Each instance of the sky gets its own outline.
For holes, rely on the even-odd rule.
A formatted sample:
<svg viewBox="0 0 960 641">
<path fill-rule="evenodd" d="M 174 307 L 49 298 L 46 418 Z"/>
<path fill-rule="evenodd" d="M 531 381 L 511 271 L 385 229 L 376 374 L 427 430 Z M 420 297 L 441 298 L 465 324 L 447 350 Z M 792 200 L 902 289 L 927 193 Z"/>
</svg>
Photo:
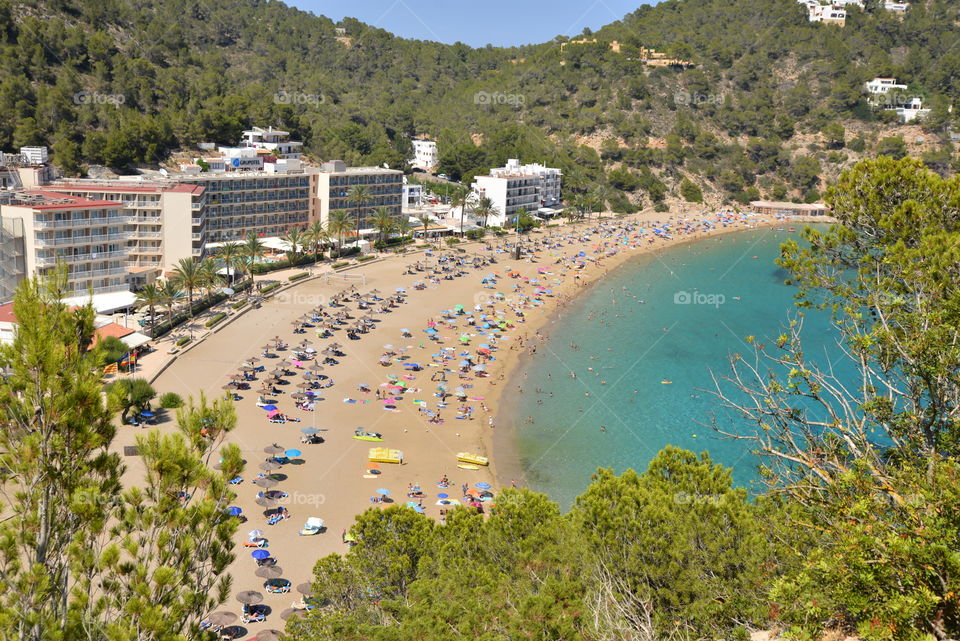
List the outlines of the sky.
<svg viewBox="0 0 960 641">
<path fill-rule="evenodd" d="M 318 15 L 324 15 L 336 21 L 349 16 L 403 37 L 452 43 L 458 41 L 479 48 L 489 43 L 499 47 L 547 42 L 558 35 L 576 36 L 586 27 L 596 29 L 617 20 L 634 11 L 642 4 L 656 4 L 660 0 L 483 0 L 479 2 L 456 2 L 452 0 L 356 0 L 350 3 L 339 0 L 285 0 L 290 4 Z"/>
</svg>

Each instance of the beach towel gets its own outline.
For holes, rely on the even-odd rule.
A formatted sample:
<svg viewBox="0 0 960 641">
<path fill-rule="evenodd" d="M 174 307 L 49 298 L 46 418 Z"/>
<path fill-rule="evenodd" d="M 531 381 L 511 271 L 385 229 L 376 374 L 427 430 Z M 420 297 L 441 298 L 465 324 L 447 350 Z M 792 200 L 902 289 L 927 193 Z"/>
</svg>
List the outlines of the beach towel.
<svg viewBox="0 0 960 641">
<path fill-rule="evenodd" d="M 343 400 L 344 403 L 357 403 L 357 399 L 345 398 Z"/>
</svg>

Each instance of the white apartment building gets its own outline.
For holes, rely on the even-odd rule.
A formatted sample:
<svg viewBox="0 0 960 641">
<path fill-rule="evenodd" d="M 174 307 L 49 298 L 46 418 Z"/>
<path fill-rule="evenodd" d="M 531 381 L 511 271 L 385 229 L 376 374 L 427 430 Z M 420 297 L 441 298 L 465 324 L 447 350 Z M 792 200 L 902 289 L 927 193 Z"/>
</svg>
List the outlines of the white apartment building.
<svg viewBox="0 0 960 641">
<path fill-rule="evenodd" d="M 67 267 L 69 293 L 81 300 L 92 290 L 97 309 L 117 309 L 128 306 L 134 300 L 127 283 L 127 259 L 129 234 L 126 230 L 133 217 L 118 201 L 88 199 L 46 189 L 34 189 L 14 193 L 10 203 L 0 205 L 0 219 L 21 221 L 23 227 L 24 265 L 25 276 L 42 275 L 63 264 Z"/>
<path fill-rule="evenodd" d="M 402 199 L 401 203 L 403 209 L 417 208 L 422 205 L 424 198 L 424 192 L 422 184 L 407 183 L 407 178 L 403 176 L 402 193 Z"/>
<path fill-rule="evenodd" d="M 401 213 L 403 194 L 403 171 L 377 167 L 347 167 L 342 160 L 334 160 L 323 164 L 319 171 L 315 173 L 317 206 L 315 217 L 327 226 L 331 211 L 342 210 L 348 212 L 361 229 L 369 229 L 371 212 L 380 207 L 386 207 L 391 214 L 399 217 Z M 361 204 L 355 202 L 351 196 L 352 189 L 360 185 L 367 187 L 371 197 L 368 203 Z"/>
<path fill-rule="evenodd" d="M 204 252 L 206 225 L 206 200 L 205 189 L 202 185 L 187 184 L 166 180 L 62 180 L 51 185 L 50 190 L 96 200 L 111 200 L 119 202 L 132 218 L 123 230 L 129 233 L 127 266 L 131 285 L 138 286 L 152 281 L 173 268 L 182 259 L 192 257 L 201 258 Z"/>
<path fill-rule="evenodd" d="M 434 169 L 439 163 L 437 143 L 435 141 L 415 139 L 412 141 L 414 153 L 414 157 L 409 162 L 411 166 L 417 168 L 429 171 Z"/>
<path fill-rule="evenodd" d="M 907 123 L 926 117 L 931 110 L 923 108 L 922 98 L 908 93 L 908 85 L 898 84 L 895 78 L 877 77 L 864 84 L 869 95 L 869 102 L 874 109 L 894 110 L 901 122 Z"/>
<path fill-rule="evenodd" d="M 290 132 L 269 127 L 265 129 L 256 126 L 243 132 L 241 146 L 268 150 L 279 157 L 299 159 L 302 155 L 302 142 L 289 140 Z"/>
<path fill-rule="evenodd" d="M 557 206 L 561 201 L 561 188 L 562 172 L 558 169 L 546 167 L 541 164 L 533 164 L 521 165 L 518 159 L 509 159 L 505 167 L 491 169 L 490 174 L 485 176 L 477 176 L 472 188 L 478 198 L 486 197 L 491 199 L 495 212 L 487 220 L 488 226 L 505 226 L 520 209 L 525 209 L 531 214 L 536 214 L 540 208 Z"/>
<path fill-rule="evenodd" d="M 20 153 L 26 163 L 30 165 L 41 165 L 48 162 L 48 149 L 44 146 L 38 147 L 20 147 Z"/>
</svg>

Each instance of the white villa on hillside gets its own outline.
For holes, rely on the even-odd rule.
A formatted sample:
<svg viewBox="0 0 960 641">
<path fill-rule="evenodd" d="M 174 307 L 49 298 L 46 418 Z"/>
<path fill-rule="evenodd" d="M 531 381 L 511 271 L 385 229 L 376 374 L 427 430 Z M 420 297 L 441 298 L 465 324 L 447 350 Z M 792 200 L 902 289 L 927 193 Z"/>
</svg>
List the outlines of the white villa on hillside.
<svg viewBox="0 0 960 641">
<path fill-rule="evenodd" d="M 907 123 L 926 117 L 931 110 L 923 108 L 922 98 L 918 96 L 908 93 L 908 85 L 898 84 L 895 78 L 883 77 L 877 77 L 864 84 L 869 96 L 870 105 L 875 109 L 895 111 L 902 122 Z"/>
</svg>

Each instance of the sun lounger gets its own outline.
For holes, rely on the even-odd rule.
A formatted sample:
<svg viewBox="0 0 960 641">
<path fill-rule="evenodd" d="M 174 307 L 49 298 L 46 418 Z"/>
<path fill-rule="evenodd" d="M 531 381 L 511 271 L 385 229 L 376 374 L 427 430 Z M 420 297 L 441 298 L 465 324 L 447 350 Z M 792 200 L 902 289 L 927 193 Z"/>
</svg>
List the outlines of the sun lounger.
<svg viewBox="0 0 960 641">
<path fill-rule="evenodd" d="M 244 614 L 241 618 L 242 623 L 246 624 L 264 622 L 266 621 L 266 617 L 263 613 L 259 612 Z"/>
<path fill-rule="evenodd" d="M 309 517 L 303 527 L 299 531 L 300 536 L 308 536 L 320 533 L 324 528 L 324 521 L 318 517 Z"/>
<path fill-rule="evenodd" d="M 267 539 L 261 538 L 256 539 L 244 541 L 243 547 L 248 548 L 264 548 L 268 547 L 268 543 Z"/>
</svg>

